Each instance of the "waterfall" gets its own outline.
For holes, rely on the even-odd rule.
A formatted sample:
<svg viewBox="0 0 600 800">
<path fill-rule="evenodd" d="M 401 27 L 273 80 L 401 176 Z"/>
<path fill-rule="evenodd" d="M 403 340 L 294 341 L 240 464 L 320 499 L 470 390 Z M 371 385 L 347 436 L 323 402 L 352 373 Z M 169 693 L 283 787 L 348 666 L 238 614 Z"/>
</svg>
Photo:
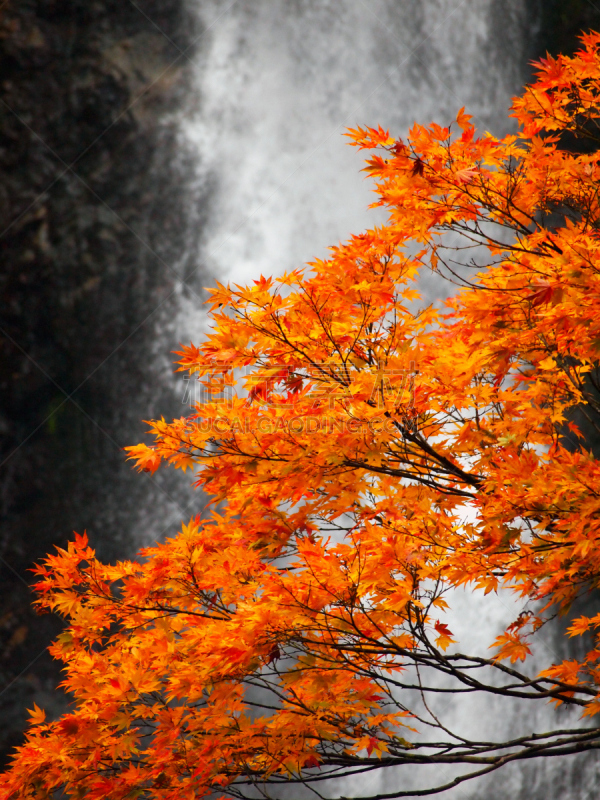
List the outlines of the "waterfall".
<svg viewBox="0 0 600 800">
<path fill-rule="evenodd" d="M 204 251 L 211 273 L 239 281 L 297 266 L 325 253 L 327 247 L 375 222 L 374 212 L 367 213 L 371 188 L 361 175 L 362 155 L 344 144 L 344 129 L 359 124 L 381 125 L 402 136 L 415 121 L 449 123 L 461 106 L 466 106 L 479 127 L 501 135 L 507 128 L 507 108 L 527 76 L 528 22 L 524 0 L 399 0 L 274 0 L 254 2 L 202 0 L 197 4 L 206 30 L 196 71 L 200 110 L 187 129 L 216 185 Z"/>
<path fill-rule="evenodd" d="M 186 123 L 186 135 L 200 153 L 204 180 L 213 186 L 202 256 L 210 272 L 222 281 L 248 282 L 262 274 L 280 274 L 326 254 L 327 248 L 377 222 L 377 212 L 366 210 L 372 198 L 368 181 L 361 176 L 362 155 L 345 145 L 344 128 L 378 124 L 403 137 L 414 122 L 449 124 L 463 105 L 471 113 L 478 128 L 501 136 L 511 128 L 507 114 L 511 99 L 527 79 L 532 26 L 527 0 L 255 0 L 195 0 L 204 31 L 196 69 L 197 113 Z M 564 764 L 517 766 L 449 793 L 451 797 L 533 798 L 586 796 L 597 781 L 590 759 L 572 759 Z M 518 613 L 511 598 L 495 595 L 475 601 L 470 593 L 455 593 L 453 624 L 467 651 L 486 655 L 487 643 Z M 450 710 L 452 721 L 459 729 L 464 721 L 487 737 L 529 728 L 517 703 L 501 716 L 499 704 L 475 700 Z M 351 794 L 392 791 L 398 780 L 407 788 L 421 784 L 421 776 L 400 771 L 392 775 L 372 777 L 341 791 Z M 424 275 L 422 290 L 430 300 L 448 291 L 442 281 Z M 547 706 L 536 708 L 535 726 L 556 726 L 556 718 Z M 554 647 L 549 638 L 538 645 L 542 652 Z"/>
</svg>

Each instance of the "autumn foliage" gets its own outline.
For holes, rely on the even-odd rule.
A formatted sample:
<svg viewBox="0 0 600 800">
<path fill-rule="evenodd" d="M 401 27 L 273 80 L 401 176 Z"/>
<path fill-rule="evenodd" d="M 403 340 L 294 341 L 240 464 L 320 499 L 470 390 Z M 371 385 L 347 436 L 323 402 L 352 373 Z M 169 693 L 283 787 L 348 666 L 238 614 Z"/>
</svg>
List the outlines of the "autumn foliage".
<svg viewBox="0 0 600 800">
<path fill-rule="evenodd" d="M 50 723 L 36 707 L 27 739 L 1 783 L 2 797 L 47 798 L 56 789 L 75 799 L 254 797 L 266 786 L 272 798 L 292 783 L 323 788 L 320 781 L 386 768 L 427 763 L 458 765 L 450 778 L 430 779 L 430 794 L 519 759 L 572 753 L 600 747 L 600 646 L 600 613 L 572 615 L 567 635 L 581 638 L 580 656 L 530 672 L 527 657 L 543 623 L 600 583 L 600 467 L 591 446 L 600 421 L 597 371 L 600 354 L 600 35 L 589 34 L 575 57 L 542 60 L 534 83 L 513 104 L 520 132 L 500 138 L 478 133 L 463 110 L 452 127 L 414 126 L 405 142 L 380 129 L 350 130 L 351 143 L 370 152 L 367 167 L 389 221 L 331 250 L 331 257 L 273 279 L 262 277 L 248 287 L 219 285 L 211 291 L 212 328 L 202 343 L 181 348 L 179 367 L 201 381 L 203 397 L 189 417 L 150 423 L 155 443 L 128 449 L 140 469 L 153 472 L 163 463 L 196 470 L 197 484 L 211 499 L 212 513 L 191 520 L 175 537 L 140 552 L 139 560 L 103 565 L 81 535 L 37 569 L 38 607 L 62 614 L 69 623 L 51 650 L 63 664 L 73 710 Z M 486 693 L 532 705 L 553 702 L 575 708 L 572 725 L 487 743 L 454 734 L 428 705 L 436 693 Z M 475 603 L 484 594 L 503 591 L 518 596 L 522 610 L 503 632 L 490 632 L 486 656 L 463 654 L 447 611 L 458 587 L 467 587 Z M 429 268 L 455 283 L 446 304 L 426 305 L 419 295 L 419 275 Z M 399 779 L 385 797 L 412 795 Z"/>
</svg>

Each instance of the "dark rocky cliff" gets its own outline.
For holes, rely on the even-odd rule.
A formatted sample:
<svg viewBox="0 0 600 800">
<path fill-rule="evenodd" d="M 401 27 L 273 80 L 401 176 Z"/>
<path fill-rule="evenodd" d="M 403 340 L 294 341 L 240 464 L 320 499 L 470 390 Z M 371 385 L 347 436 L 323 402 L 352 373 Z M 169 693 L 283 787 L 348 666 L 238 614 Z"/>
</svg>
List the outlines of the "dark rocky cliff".
<svg viewBox="0 0 600 800">
<path fill-rule="evenodd" d="M 29 568 L 56 544 L 64 544 L 72 531 L 88 528 L 92 542 L 104 559 L 129 554 L 157 509 L 171 509 L 177 518 L 183 517 L 181 488 L 168 476 L 151 481 L 130 471 L 121 448 L 142 438 L 143 420 L 156 413 L 182 414 L 169 387 L 169 362 L 157 356 L 157 331 L 161 328 L 160 356 L 173 349 L 168 324 L 186 290 L 180 279 L 196 269 L 203 196 L 193 182 L 194 158 L 180 140 L 177 117 L 187 95 L 190 58 L 200 32 L 183 0 L 9 0 L 0 9 L 0 569 L 0 752 L 4 754 L 19 741 L 27 707 L 35 701 L 58 713 L 64 701 L 53 691 L 60 675 L 44 649 L 59 627 L 59 620 L 37 616 L 30 610 Z"/>
<path fill-rule="evenodd" d="M 600 8 L 597 3 L 593 3 L 588 0 L 529 0 L 532 18 L 536 18 L 538 31 L 535 46 L 537 53 L 536 58 L 543 56 L 548 52 L 554 56 L 560 54 L 571 54 L 579 47 L 579 37 L 582 32 L 592 30 L 600 31 Z"/>
</svg>

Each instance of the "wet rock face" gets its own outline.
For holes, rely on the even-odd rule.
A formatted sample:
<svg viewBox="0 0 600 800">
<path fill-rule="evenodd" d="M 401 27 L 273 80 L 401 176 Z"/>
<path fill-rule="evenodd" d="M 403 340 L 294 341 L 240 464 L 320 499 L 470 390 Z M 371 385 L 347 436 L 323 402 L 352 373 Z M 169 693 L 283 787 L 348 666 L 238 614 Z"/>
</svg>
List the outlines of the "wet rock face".
<svg viewBox="0 0 600 800">
<path fill-rule="evenodd" d="M 159 413 L 182 414 L 168 385 L 169 363 L 157 357 L 157 331 L 165 357 L 172 348 L 168 324 L 186 290 L 180 279 L 198 269 L 197 248 L 202 221 L 202 196 L 194 185 L 195 159 L 180 141 L 176 116 L 184 101 L 195 37 L 200 34 L 184 0 L 24 0 L 11 0 L 0 9 L 0 515 L 0 570 L 0 749 L 4 754 L 19 741 L 26 710 L 34 701 L 57 713 L 63 702 L 53 690 L 60 676 L 44 649 L 58 629 L 59 621 L 31 613 L 28 569 L 56 544 L 64 544 L 73 530 L 87 530 L 102 558 L 129 555 L 156 509 L 168 507 L 178 518 L 184 516 L 179 486 L 138 477 L 124 462 L 122 446 L 141 440 L 144 428 L 141 421 Z"/>
<path fill-rule="evenodd" d="M 588 0 L 528 0 L 531 17 L 536 20 L 538 29 L 536 48 L 538 52 L 535 58 L 544 57 L 548 51 L 553 56 L 560 54 L 572 54 L 579 46 L 579 37 L 582 32 L 600 29 L 600 9 L 597 3 L 588 2 Z"/>
</svg>

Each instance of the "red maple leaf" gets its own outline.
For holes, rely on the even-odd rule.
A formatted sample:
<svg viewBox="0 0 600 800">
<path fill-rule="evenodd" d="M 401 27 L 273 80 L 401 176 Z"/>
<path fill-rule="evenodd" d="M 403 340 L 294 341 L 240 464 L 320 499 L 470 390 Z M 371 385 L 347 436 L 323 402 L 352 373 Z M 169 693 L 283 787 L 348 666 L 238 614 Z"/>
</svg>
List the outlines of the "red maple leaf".
<svg viewBox="0 0 600 800">
<path fill-rule="evenodd" d="M 376 737 L 370 737 L 368 742 L 367 751 L 368 756 L 370 756 L 374 749 L 377 747 L 378 741 Z"/>
<path fill-rule="evenodd" d="M 534 307 L 547 303 L 551 301 L 554 288 L 545 280 L 541 280 L 532 286 L 533 291 L 526 295 L 526 299 L 530 301 L 532 307 Z"/>
<path fill-rule="evenodd" d="M 434 626 L 437 633 L 443 636 L 451 637 L 453 634 L 449 629 L 446 624 L 436 621 Z"/>
</svg>

